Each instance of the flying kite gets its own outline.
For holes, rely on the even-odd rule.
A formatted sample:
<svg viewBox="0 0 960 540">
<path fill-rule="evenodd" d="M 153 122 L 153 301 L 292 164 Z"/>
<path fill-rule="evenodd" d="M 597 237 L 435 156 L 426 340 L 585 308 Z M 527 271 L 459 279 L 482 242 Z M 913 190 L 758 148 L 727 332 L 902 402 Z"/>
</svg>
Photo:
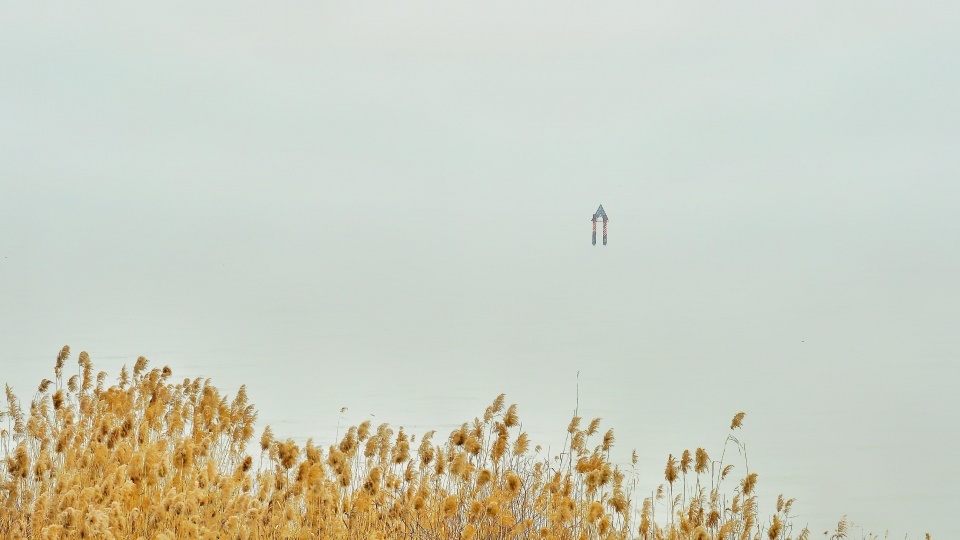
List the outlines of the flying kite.
<svg viewBox="0 0 960 540">
<path fill-rule="evenodd" d="M 596 246 L 596 238 L 597 234 L 596 229 L 598 219 L 602 219 L 603 223 L 603 245 L 607 245 L 607 227 L 608 217 L 603 208 L 602 203 L 592 217 L 592 244 Z"/>
</svg>

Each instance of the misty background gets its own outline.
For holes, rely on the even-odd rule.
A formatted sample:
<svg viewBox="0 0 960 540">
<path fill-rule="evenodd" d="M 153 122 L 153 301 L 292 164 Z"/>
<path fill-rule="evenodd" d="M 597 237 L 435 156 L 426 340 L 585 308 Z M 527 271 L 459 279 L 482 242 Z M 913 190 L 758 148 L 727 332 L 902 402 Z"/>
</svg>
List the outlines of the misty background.
<svg viewBox="0 0 960 540">
<path fill-rule="evenodd" d="M 443 436 L 506 392 L 536 444 L 559 446 L 573 410 L 615 429 L 621 462 L 638 449 L 639 501 L 662 482 L 667 455 L 702 446 L 717 458 L 734 413 L 747 411 L 742 433 L 766 515 L 780 493 L 797 498 L 795 524 L 819 534 L 847 514 L 860 532 L 960 537 L 952 509 L 960 505 L 958 358 L 960 347 L 960 151 L 960 4 L 953 2 L 746 2 L 472 3 L 355 1 L 268 5 L 224 3 L 6 5 L 0 12 L 0 379 L 27 403 L 64 344 L 89 352 L 96 368 L 112 375 L 141 355 L 183 377 L 207 377 L 229 393 L 247 383 L 252 402 L 278 436 L 330 444 L 338 428 L 367 419 Z M 590 244 L 590 217 L 601 202 L 610 217 L 608 246 Z"/>
</svg>

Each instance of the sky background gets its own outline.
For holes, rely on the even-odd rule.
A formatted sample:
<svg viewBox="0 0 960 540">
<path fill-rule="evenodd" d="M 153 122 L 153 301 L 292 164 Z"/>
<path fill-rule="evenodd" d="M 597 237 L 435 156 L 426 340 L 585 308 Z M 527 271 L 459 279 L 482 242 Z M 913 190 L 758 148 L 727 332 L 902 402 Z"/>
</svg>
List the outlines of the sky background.
<svg viewBox="0 0 960 540">
<path fill-rule="evenodd" d="M 277 435 L 330 443 L 339 422 L 384 421 L 421 433 L 471 420 L 504 391 L 536 442 L 558 445 L 574 408 L 615 428 L 622 460 L 637 447 L 642 492 L 660 484 L 667 455 L 702 446 L 717 456 L 734 413 L 747 411 L 743 434 L 766 514 L 780 492 L 796 497 L 797 524 L 821 533 L 845 514 L 864 531 L 960 538 L 960 524 L 950 510 L 960 506 L 960 397 L 960 278 L 960 2 L 606 2 L 354 2 L 289 4 L 217 3 L 6 5 L 0 13 L 0 377 L 25 400 L 51 371 L 61 345 L 90 352 L 96 368 L 116 372 L 142 355 L 184 377 L 204 376 L 231 393 L 242 384 Z M 608 246 L 590 245 L 590 217 L 601 202 L 610 217 Z"/>
</svg>

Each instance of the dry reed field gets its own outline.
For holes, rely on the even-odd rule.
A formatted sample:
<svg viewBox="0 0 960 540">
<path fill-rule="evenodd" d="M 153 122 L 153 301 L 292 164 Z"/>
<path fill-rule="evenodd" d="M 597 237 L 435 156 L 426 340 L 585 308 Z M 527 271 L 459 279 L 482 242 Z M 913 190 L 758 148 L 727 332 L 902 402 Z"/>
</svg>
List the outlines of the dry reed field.
<svg viewBox="0 0 960 540">
<path fill-rule="evenodd" d="M 443 437 L 432 431 L 419 436 L 367 421 L 348 429 L 342 439 L 327 447 L 277 439 L 268 426 L 254 445 L 256 412 L 242 386 L 233 398 L 223 395 L 206 379 L 174 381 L 171 368 L 148 369 L 147 359 L 139 357 L 131 373 L 124 366 L 115 384 L 107 386 L 107 373 L 94 374 L 89 354 L 79 353 L 77 374 L 67 376 L 68 346 L 57 357 L 53 379 L 42 380 L 26 411 L 8 385 L 1 443 L 5 457 L 0 466 L 0 537 L 15 539 L 315 539 L 627 539 L 809 539 L 808 529 L 795 531 L 790 517 L 794 501 L 780 496 L 763 514 L 755 490 L 759 475 L 746 469 L 744 461 L 726 463 L 741 443 L 730 434 L 716 460 L 702 448 L 667 457 L 663 483 L 642 500 L 630 465 L 621 468 L 610 461 L 614 430 L 601 431 L 599 418 L 588 422 L 574 416 L 568 427 L 566 448 L 558 456 L 548 456 L 520 430 L 516 405 L 506 406 L 502 394 L 478 417 Z M 850 532 L 843 519 L 828 538 L 846 538 Z M 737 413 L 730 426 L 732 432 L 740 426 L 745 414 Z"/>
</svg>

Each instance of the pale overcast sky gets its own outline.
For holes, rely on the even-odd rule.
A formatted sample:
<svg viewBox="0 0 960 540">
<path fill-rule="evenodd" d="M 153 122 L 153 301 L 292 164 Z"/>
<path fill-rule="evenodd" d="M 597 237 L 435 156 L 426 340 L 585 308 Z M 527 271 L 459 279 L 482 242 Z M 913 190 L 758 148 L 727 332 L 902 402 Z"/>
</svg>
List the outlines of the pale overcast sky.
<svg viewBox="0 0 960 540">
<path fill-rule="evenodd" d="M 470 421 L 501 391 L 517 404 L 534 439 L 561 435 L 573 408 L 578 370 L 581 413 L 601 416 L 617 430 L 620 452 L 639 449 L 644 490 L 659 484 L 667 454 L 701 446 L 718 451 L 733 413 L 747 411 L 744 439 L 768 511 L 780 490 L 797 497 L 798 522 L 821 532 L 846 513 L 857 525 L 896 537 L 960 537 L 952 509 L 960 507 L 958 363 L 960 359 L 960 2 L 658 2 L 372 2 L 286 4 L 178 2 L 5 5 L 0 13 L 0 377 L 26 398 L 49 373 L 61 345 L 89 351 L 97 367 L 114 371 L 142 354 L 182 376 L 208 376 L 229 391 L 246 382 L 262 416 L 280 436 L 330 438 L 341 406 L 350 406 L 349 422 L 375 418 L 424 431 Z M 590 217 L 601 202 L 610 216 L 609 246 L 590 245 Z"/>
</svg>

